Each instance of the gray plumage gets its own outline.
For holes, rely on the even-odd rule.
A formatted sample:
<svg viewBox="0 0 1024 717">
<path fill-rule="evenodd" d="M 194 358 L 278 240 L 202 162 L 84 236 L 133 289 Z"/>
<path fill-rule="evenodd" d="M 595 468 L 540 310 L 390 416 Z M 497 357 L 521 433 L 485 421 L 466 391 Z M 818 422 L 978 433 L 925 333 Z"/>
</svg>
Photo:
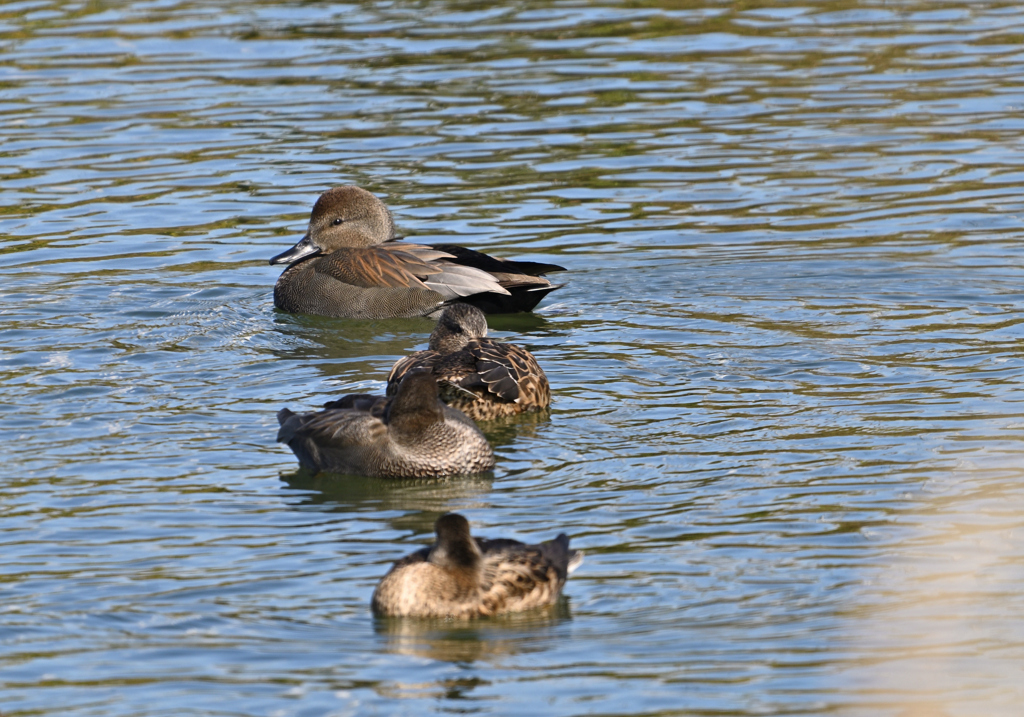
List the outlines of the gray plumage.
<svg viewBox="0 0 1024 717">
<path fill-rule="evenodd" d="M 280 427 L 277 440 L 291 447 L 303 468 L 316 472 L 345 473 L 387 478 L 418 478 L 480 473 L 494 469 L 494 456 L 490 445 L 471 419 L 440 402 L 436 382 L 427 371 L 408 374 L 393 399 L 386 399 L 363 395 L 348 397 L 328 405 L 339 407 L 313 413 L 297 414 L 284 408 L 277 414 Z"/>
<path fill-rule="evenodd" d="M 416 352 L 396 362 L 389 375 L 387 393 L 393 396 L 404 377 L 414 369 L 430 369 L 439 384 L 441 397 L 446 403 L 478 421 L 513 415 L 527 411 L 547 409 L 551 400 L 550 389 L 546 375 L 530 352 L 519 346 L 486 338 L 488 328 L 485 315 L 478 308 L 462 303 L 455 303 L 445 308 L 430 338 L 427 350 Z"/>
<path fill-rule="evenodd" d="M 389 210 L 376 196 L 354 185 L 330 189 L 319 197 L 311 213 L 307 234 L 291 249 L 270 259 L 271 264 L 289 264 L 274 286 L 275 307 L 288 312 L 348 318 L 374 319 L 436 315 L 446 302 L 461 299 L 478 304 L 484 310 L 501 313 L 530 310 L 548 293 L 558 287 L 539 275 L 564 269 L 556 265 L 503 260 L 455 245 L 429 246 L 399 242 L 394 236 L 394 226 Z"/>
<path fill-rule="evenodd" d="M 508 539 L 491 540 L 471 537 L 468 521 L 461 515 L 450 513 L 440 517 L 435 526 L 437 539 L 434 545 L 420 550 L 396 562 L 375 588 L 371 603 L 372 610 L 380 616 L 472 618 L 525 610 L 553 603 L 558 597 L 569 574 L 582 562 L 583 553 L 569 548 L 569 538 L 564 534 L 543 543 L 531 545 Z"/>
</svg>

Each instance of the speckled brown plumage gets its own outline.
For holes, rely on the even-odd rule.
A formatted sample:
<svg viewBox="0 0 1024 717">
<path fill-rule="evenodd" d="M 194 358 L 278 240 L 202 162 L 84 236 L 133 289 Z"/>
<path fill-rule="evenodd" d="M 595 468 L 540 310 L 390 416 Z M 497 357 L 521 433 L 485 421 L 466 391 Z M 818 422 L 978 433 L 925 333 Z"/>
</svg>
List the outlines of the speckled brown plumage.
<svg viewBox="0 0 1024 717">
<path fill-rule="evenodd" d="M 344 398 L 333 404 L 344 406 L 313 413 L 297 414 L 284 408 L 277 414 L 280 425 L 277 440 L 290 446 L 304 468 L 316 472 L 346 473 L 388 478 L 418 478 L 480 473 L 494 468 L 493 452 L 486 439 L 470 418 L 440 402 L 436 382 L 427 370 L 408 374 L 393 399 L 388 400 L 362 395 Z"/>
<path fill-rule="evenodd" d="M 417 352 L 398 361 L 392 369 L 388 379 L 388 396 L 395 392 L 404 376 L 414 369 L 429 369 L 438 381 L 442 400 L 476 420 L 481 421 L 518 414 L 526 411 L 547 409 L 551 402 L 550 389 L 546 376 L 534 357 L 522 347 L 485 338 L 487 331 L 486 318 L 478 308 L 457 302 L 445 308 L 430 338 L 427 350 Z"/>
<path fill-rule="evenodd" d="M 312 210 L 307 233 L 293 248 L 271 259 L 270 264 L 289 264 L 276 283 L 274 291 L 275 306 L 283 311 L 347 318 L 379 319 L 437 314 L 445 302 L 461 298 L 491 312 L 504 313 L 532 310 L 545 295 L 557 287 L 539 274 L 565 270 L 557 265 L 503 260 L 455 245 L 427 246 L 396 241 L 391 214 L 378 198 L 357 186 L 334 187 L 319 197 Z"/>
<path fill-rule="evenodd" d="M 437 539 L 434 545 L 420 550 L 396 562 L 375 589 L 371 603 L 372 610 L 380 616 L 473 618 L 525 610 L 553 603 L 559 595 L 567 577 L 582 561 L 583 553 L 569 548 L 569 538 L 564 534 L 535 546 L 508 539 L 489 540 L 471 537 L 468 521 L 461 515 L 449 513 L 440 517 L 435 526 Z"/>
</svg>

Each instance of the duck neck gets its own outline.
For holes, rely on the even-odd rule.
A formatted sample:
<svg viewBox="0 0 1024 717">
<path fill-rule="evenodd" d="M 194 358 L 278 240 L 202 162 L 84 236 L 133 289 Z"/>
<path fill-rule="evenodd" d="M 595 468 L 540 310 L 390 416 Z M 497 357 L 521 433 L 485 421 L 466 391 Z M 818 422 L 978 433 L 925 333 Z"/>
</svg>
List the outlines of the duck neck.
<svg viewBox="0 0 1024 717">
<path fill-rule="evenodd" d="M 431 407 L 412 412 L 405 413 L 397 411 L 391 411 L 386 414 L 385 421 L 392 439 L 401 444 L 416 443 L 422 442 L 424 438 L 444 426 L 444 414 L 440 407 Z"/>
<path fill-rule="evenodd" d="M 470 537 L 464 540 L 443 542 L 435 544 L 429 553 L 428 561 L 437 566 L 475 580 L 481 573 L 483 561 L 481 553 L 474 539 Z"/>
<path fill-rule="evenodd" d="M 432 334 L 429 340 L 428 349 L 443 355 L 453 353 L 461 350 L 466 347 L 473 338 L 464 333 L 455 334 L 445 331 Z"/>
</svg>

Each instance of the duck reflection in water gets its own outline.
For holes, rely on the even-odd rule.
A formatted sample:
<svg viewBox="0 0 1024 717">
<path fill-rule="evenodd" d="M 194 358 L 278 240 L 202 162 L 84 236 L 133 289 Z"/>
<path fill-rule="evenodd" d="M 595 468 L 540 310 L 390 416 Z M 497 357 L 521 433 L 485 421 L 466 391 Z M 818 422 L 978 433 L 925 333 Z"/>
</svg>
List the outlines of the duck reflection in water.
<svg viewBox="0 0 1024 717">
<path fill-rule="evenodd" d="M 325 377 L 342 377 L 349 383 L 353 377 L 378 377 L 383 383 L 397 356 L 405 356 L 426 341 L 425 337 L 435 329 L 436 323 L 430 319 L 418 318 L 380 320 L 356 320 L 279 313 L 272 318 L 275 334 L 267 344 L 255 343 L 254 349 L 267 351 L 277 358 L 302 368 L 312 366 Z M 561 337 L 569 333 L 560 326 L 533 312 L 501 315 L 489 315 L 488 322 L 492 330 L 544 337 Z"/>
<path fill-rule="evenodd" d="M 384 642 L 385 649 L 393 653 L 449 662 L 468 663 L 480 660 L 486 661 L 511 655 L 540 653 L 561 642 L 561 635 L 572 618 L 569 597 L 561 596 L 556 602 L 548 606 L 519 613 L 508 613 L 490 618 L 484 621 L 455 621 L 445 618 L 415 618 L 377 617 L 374 621 L 374 631 Z"/>
<path fill-rule="evenodd" d="M 299 368 L 314 367 L 321 375 L 329 377 L 340 376 L 351 382 L 352 377 L 374 377 L 383 382 L 396 356 L 404 355 L 420 344 L 435 325 L 433 321 L 423 318 L 374 321 L 337 319 L 305 315 L 276 314 L 273 321 L 273 328 L 277 335 L 272 338 L 268 351 L 276 358 Z"/>
<path fill-rule="evenodd" d="M 287 502 L 296 509 L 345 514 L 368 512 L 384 514 L 383 521 L 394 530 L 416 536 L 432 535 L 437 518 L 456 504 L 468 509 L 489 507 L 490 503 L 484 500 L 493 488 L 493 480 L 489 474 L 466 477 L 398 480 L 328 474 L 312 475 L 304 470 L 280 476 L 289 489 L 300 493 L 285 494 L 299 498 Z"/>
</svg>

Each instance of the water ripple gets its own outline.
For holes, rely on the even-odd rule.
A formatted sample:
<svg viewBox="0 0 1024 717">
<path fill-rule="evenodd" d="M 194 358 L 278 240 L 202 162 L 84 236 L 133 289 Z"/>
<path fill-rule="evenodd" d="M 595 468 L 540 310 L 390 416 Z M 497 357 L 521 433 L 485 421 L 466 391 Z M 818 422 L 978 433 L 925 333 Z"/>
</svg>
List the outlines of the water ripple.
<svg viewBox="0 0 1024 717">
<path fill-rule="evenodd" d="M 1022 327 L 1020 100 L 1022 12 L 1002 2 L 737 4 L 698 3 L 346 5 L 263 2 L 86 4 L 30 0 L 0 7 L 0 292 L 0 424 L 5 430 L 0 622 L 4 715 L 356 714 L 471 710 L 479 713 L 1015 715 L 1019 710 L 1021 525 Z M 427 320 L 361 323 L 275 314 L 269 292 L 278 271 L 265 261 L 302 236 L 311 202 L 326 186 L 356 182 L 386 198 L 403 235 L 568 265 L 567 283 L 531 317 L 493 317 L 491 331 L 529 346 L 546 369 L 555 394 L 552 415 L 489 428 L 499 462 L 493 477 L 408 484 L 307 477 L 274 438 L 279 407 L 313 407 L 346 391 L 378 391 L 394 358 L 425 344 Z M 445 510 L 465 511 L 479 533 L 535 540 L 565 530 L 588 555 L 557 609 L 469 626 L 373 621 L 366 604 L 387 564 L 429 540 L 434 519 Z"/>
</svg>

